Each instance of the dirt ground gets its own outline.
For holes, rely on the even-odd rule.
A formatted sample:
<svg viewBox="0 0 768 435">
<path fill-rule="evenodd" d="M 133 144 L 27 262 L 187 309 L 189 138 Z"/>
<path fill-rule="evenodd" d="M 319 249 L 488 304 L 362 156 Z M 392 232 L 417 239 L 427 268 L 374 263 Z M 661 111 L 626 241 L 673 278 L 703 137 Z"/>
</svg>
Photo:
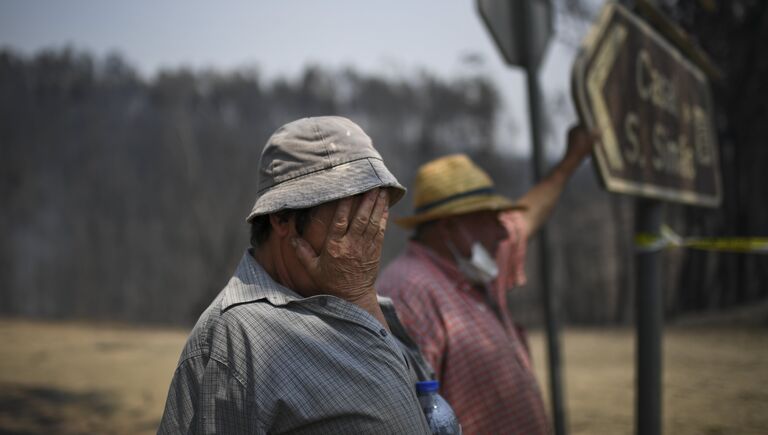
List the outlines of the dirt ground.
<svg viewBox="0 0 768 435">
<path fill-rule="evenodd" d="M 187 332 L 182 330 L 127 327 L 71 322 L 61 323 L 0 319 L 0 339 L 4 345 L 0 351 L 0 434 L 154 434 L 161 415 L 169 382 Z M 768 434 L 768 330 L 756 328 L 699 328 L 667 328 L 664 345 L 664 428 L 666 434 Z M 630 329 L 570 329 L 562 335 L 569 429 L 572 434 L 633 434 L 634 396 L 634 332 Z M 547 393 L 543 334 L 534 331 L 530 339 L 543 392 Z"/>
<path fill-rule="evenodd" d="M 663 433 L 676 435 L 768 434 L 768 329 L 746 328 L 666 328 L 663 346 Z M 634 434 L 635 347 L 634 329 L 614 330 L 567 330 L 561 340 L 564 349 L 566 410 L 570 434 Z M 548 397 L 544 335 L 539 333 L 533 335 L 532 345 L 537 373 L 543 391 Z"/>
</svg>

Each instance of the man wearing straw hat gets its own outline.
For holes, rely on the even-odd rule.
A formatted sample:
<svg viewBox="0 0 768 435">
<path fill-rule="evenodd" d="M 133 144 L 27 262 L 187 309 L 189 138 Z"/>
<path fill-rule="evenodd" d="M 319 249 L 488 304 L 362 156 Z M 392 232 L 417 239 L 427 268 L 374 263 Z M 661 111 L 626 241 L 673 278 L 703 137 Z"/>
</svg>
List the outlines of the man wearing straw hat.
<svg viewBox="0 0 768 435">
<path fill-rule="evenodd" d="M 527 241 L 549 216 L 566 182 L 581 162 L 590 153 L 595 137 L 580 126 L 569 130 L 567 153 L 549 175 L 516 202 L 495 193 L 492 179 L 465 155 L 459 154 L 436 159 L 420 167 L 414 185 L 414 213 L 395 222 L 415 232 L 406 250 L 383 271 L 377 284 L 379 292 L 392 298 L 402 321 L 411 336 L 415 338 L 425 357 L 432 365 L 441 384 L 441 392 L 453 408 L 466 434 L 545 434 L 551 431 L 523 336 L 510 317 L 507 307 L 507 289 L 525 283 L 523 266 Z"/>
<path fill-rule="evenodd" d="M 404 189 L 387 168 L 364 130 L 344 117 L 304 118 L 285 125 L 272 134 L 259 159 L 256 202 L 247 220 L 251 225 L 251 243 L 229 283 L 200 317 L 186 344 L 172 380 L 159 433 L 220 433 L 224 434 L 309 433 L 390 434 L 430 433 L 415 392 L 416 371 L 423 368 L 413 351 L 393 336 L 403 329 L 389 305 L 380 305 L 374 287 L 390 205 L 403 197 Z"/>
</svg>

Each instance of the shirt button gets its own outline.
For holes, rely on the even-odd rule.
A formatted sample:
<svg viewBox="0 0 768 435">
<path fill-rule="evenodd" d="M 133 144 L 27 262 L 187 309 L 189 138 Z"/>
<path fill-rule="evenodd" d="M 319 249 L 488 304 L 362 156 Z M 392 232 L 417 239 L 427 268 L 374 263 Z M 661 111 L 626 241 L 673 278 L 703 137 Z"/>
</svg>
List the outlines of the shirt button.
<svg viewBox="0 0 768 435">
<path fill-rule="evenodd" d="M 318 302 L 321 307 L 326 307 L 326 306 L 328 302 L 327 298 L 323 298 L 325 297 L 321 298 L 320 298 Z"/>
<path fill-rule="evenodd" d="M 379 333 L 382 337 L 386 337 L 387 335 L 387 331 L 384 329 L 380 329 Z"/>
</svg>

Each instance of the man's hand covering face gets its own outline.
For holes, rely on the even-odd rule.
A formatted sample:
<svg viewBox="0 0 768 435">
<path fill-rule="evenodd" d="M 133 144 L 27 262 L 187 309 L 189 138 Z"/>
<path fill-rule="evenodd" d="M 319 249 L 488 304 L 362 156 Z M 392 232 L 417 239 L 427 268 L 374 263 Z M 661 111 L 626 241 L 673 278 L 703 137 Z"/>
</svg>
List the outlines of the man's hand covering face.
<svg viewBox="0 0 768 435">
<path fill-rule="evenodd" d="M 358 209 L 351 218 L 353 198 L 349 197 L 339 200 L 321 252 L 317 253 L 306 240 L 297 237 L 292 239 L 298 258 L 322 293 L 333 295 L 351 302 L 360 300 L 375 293 L 374 285 L 379 269 L 382 247 L 388 216 L 388 195 L 386 190 L 377 188 L 363 194 Z"/>
</svg>

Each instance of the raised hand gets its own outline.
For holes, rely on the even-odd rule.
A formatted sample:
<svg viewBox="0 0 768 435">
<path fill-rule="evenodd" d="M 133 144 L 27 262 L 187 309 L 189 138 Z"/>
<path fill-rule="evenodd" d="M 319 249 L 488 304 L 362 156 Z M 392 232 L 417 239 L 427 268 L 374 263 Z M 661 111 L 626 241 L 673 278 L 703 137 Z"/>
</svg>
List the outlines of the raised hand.
<svg viewBox="0 0 768 435">
<path fill-rule="evenodd" d="M 566 155 L 574 157 L 579 161 L 587 156 L 591 152 L 594 147 L 595 142 L 600 141 L 600 136 L 598 132 L 591 132 L 582 125 L 574 125 L 569 129 L 567 138 L 568 144 Z"/>
</svg>

